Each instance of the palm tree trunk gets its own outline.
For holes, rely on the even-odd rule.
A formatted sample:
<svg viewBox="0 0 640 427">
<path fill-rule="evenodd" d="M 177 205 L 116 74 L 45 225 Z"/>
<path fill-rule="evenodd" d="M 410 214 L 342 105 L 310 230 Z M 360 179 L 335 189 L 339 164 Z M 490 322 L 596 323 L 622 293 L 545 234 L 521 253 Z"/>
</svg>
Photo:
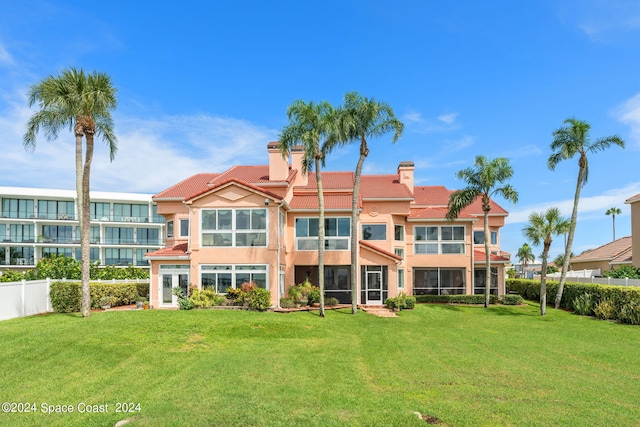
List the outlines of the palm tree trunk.
<svg viewBox="0 0 640 427">
<path fill-rule="evenodd" d="M 484 232 L 485 254 L 486 269 L 485 276 L 485 302 L 484 307 L 488 308 L 490 304 L 490 298 L 491 276 L 490 253 L 490 249 L 489 240 L 490 236 L 489 229 L 488 210 L 484 210 Z"/>
<path fill-rule="evenodd" d="M 318 284 L 320 292 L 320 300 L 319 302 L 320 306 L 319 313 L 320 317 L 325 317 L 325 301 L 324 294 L 325 290 L 324 275 L 324 257 L 325 235 L 324 204 L 323 188 L 320 168 L 321 168 L 320 156 L 316 156 L 315 160 L 316 174 L 316 180 L 318 192 L 319 211 L 318 240 L 318 254 L 319 282 Z"/>
<path fill-rule="evenodd" d="M 82 208 L 80 212 L 81 253 L 82 287 L 82 293 L 81 310 L 83 317 L 89 317 L 91 313 L 91 309 L 90 288 L 89 284 L 90 280 L 90 171 L 94 146 L 94 136 L 93 131 L 85 131 L 86 143 L 86 149 L 84 167 L 82 175 Z"/>
<path fill-rule="evenodd" d="M 351 290 L 352 314 L 356 314 L 357 310 L 358 282 L 357 283 L 358 269 L 358 205 L 360 181 L 361 174 L 364 162 L 368 152 L 366 145 L 364 151 L 361 144 L 360 156 L 356 166 L 352 202 L 351 225 Z"/>
<path fill-rule="evenodd" d="M 548 254 L 551 243 L 550 241 L 548 242 L 544 241 L 544 249 L 542 255 L 541 277 L 540 298 L 540 312 L 542 316 L 546 315 L 546 292 L 547 294 L 546 285 L 547 263 Z"/>
<path fill-rule="evenodd" d="M 613 228 L 613 241 L 615 241 L 616 240 L 615 235 L 615 213 L 612 214 Z"/>
<path fill-rule="evenodd" d="M 555 308 L 558 309 L 560 308 L 564 285 L 566 280 L 566 276 L 569 265 L 572 246 L 577 220 L 578 207 L 581 189 L 584 182 L 584 176 L 586 168 L 586 157 L 584 164 L 581 159 L 575 194 L 574 198 L 574 202 L 570 224 L 565 249 L 565 255 L 560 279 L 555 300 Z"/>
</svg>

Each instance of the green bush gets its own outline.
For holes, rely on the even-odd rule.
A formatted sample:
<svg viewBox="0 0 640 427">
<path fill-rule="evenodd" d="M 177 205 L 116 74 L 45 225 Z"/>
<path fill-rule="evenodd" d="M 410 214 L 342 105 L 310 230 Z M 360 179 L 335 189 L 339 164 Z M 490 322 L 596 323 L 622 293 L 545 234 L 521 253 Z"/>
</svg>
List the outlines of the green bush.
<svg viewBox="0 0 640 427">
<path fill-rule="evenodd" d="M 137 298 L 138 292 L 136 284 L 132 283 L 123 283 L 119 284 L 105 283 L 90 283 L 90 288 L 91 308 L 99 308 L 101 299 L 105 297 L 112 298 L 112 306 L 127 305 L 135 302 Z M 54 311 L 63 313 L 76 312 L 80 312 L 81 303 L 82 287 L 81 283 L 75 282 L 52 282 L 50 290 L 50 299 Z"/>
<path fill-rule="evenodd" d="M 191 295 L 189 298 L 193 304 L 197 308 L 204 308 L 224 305 L 226 299 L 224 296 L 218 295 L 215 291 L 211 289 L 207 289 L 201 290 L 196 288 L 192 290 Z"/>
<path fill-rule="evenodd" d="M 414 309 L 416 302 L 416 297 L 406 295 L 403 291 L 396 297 L 388 298 L 385 301 L 385 305 L 390 309 L 397 309 L 401 310 L 406 309 Z"/>
<path fill-rule="evenodd" d="M 419 295 L 415 296 L 416 302 L 421 303 L 447 303 L 470 304 L 485 304 L 485 295 Z M 490 295 L 490 304 L 496 304 L 498 301 L 498 297 L 494 295 Z"/>
<path fill-rule="evenodd" d="M 594 303 L 594 299 L 592 293 L 585 293 L 580 295 L 573 300 L 573 305 L 575 314 L 589 316 L 593 314 Z"/>
<path fill-rule="evenodd" d="M 640 325 L 640 303 L 633 301 L 623 305 L 618 314 L 618 322 L 621 323 L 636 325 Z"/>
<path fill-rule="evenodd" d="M 320 301 L 320 292 L 319 287 L 313 286 L 311 291 L 308 296 L 308 304 L 310 305 L 314 303 L 319 303 Z"/>
<path fill-rule="evenodd" d="M 623 265 L 618 267 L 618 269 L 613 269 L 605 271 L 602 274 L 604 277 L 619 278 L 640 279 L 640 268 L 636 268 L 632 266 Z"/>
<path fill-rule="evenodd" d="M 506 294 L 508 295 L 504 295 L 499 298 L 499 302 L 504 305 L 518 305 L 523 304 L 524 300 L 520 295 L 514 294 Z"/>
<path fill-rule="evenodd" d="M 295 302 L 294 299 L 285 297 L 284 297 L 280 299 L 280 307 L 283 308 L 292 308 L 295 306 Z"/>
<path fill-rule="evenodd" d="M 600 319 L 607 320 L 615 320 L 617 316 L 616 315 L 616 307 L 613 301 L 609 300 L 610 299 L 605 299 L 596 304 L 593 311 L 596 317 Z"/>
<path fill-rule="evenodd" d="M 339 300 L 337 298 L 333 297 L 329 297 L 325 299 L 325 305 L 331 307 L 337 306 L 339 304 Z"/>
<path fill-rule="evenodd" d="M 270 292 L 264 288 L 257 288 L 250 289 L 246 294 L 245 300 L 246 304 L 250 310 L 263 311 L 267 309 L 271 306 L 271 301 Z"/>
<path fill-rule="evenodd" d="M 172 292 L 178 299 L 178 304 L 180 309 L 183 310 L 190 310 L 194 308 L 194 303 L 185 295 L 183 290 L 179 287 L 174 287 L 172 291 Z"/>
</svg>

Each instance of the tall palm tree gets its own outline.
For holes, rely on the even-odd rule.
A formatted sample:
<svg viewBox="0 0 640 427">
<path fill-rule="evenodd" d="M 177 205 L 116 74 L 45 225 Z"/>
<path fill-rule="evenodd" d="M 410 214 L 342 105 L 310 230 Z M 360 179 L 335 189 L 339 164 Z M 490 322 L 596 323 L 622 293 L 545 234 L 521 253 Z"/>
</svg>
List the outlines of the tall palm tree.
<svg viewBox="0 0 640 427">
<path fill-rule="evenodd" d="M 561 300 L 571 252 L 577 220 L 578 206 L 582 187 L 587 183 L 589 170 L 587 154 L 605 150 L 614 145 L 624 148 L 625 144 L 623 140 L 616 135 L 599 138 L 592 142 L 589 135 L 590 123 L 573 118 L 564 120 L 565 125 L 553 132 L 553 139 L 551 146 L 552 153 L 548 159 L 548 166 L 552 171 L 563 160 L 571 159 L 578 154 L 579 167 L 570 226 L 568 231 L 564 262 L 555 302 L 555 309 L 560 307 Z"/>
<path fill-rule="evenodd" d="M 570 225 L 570 221 L 562 217 L 558 208 L 553 207 L 542 213 L 532 212 L 529 217 L 529 222 L 523 230 L 524 235 L 536 246 L 543 244 L 541 275 L 540 302 L 540 311 L 541 315 L 546 315 L 546 286 L 547 264 L 549 251 L 552 241 L 552 235 L 560 235 L 566 232 Z"/>
<path fill-rule="evenodd" d="M 75 143 L 76 189 L 77 193 L 81 240 L 82 268 L 82 293 L 81 312 L 84 317 L 90 316 L 91 310 L 89 284 L 90 268 L 90 173 L 94 147 L 94 139 L 96 135 L 108 145 L 112 161 L 117 150 L 117 140 L 113 127 L 111 112 L 117 106 L 116 91 L 108 74 L 96 72 L 86 73 L 81 69 L 71 68 L 63 69 L 58 76 L 50 75 L 38 83 L 31 86 L 28 93 L 28 102 L 30 107 L 37 104 L 39 108 L 29 119 L 23 141 L 26 149 L 35 150 L 37 133 L 42 128 L 48 141 L 57 139 L 59 132 L 66 127 L 75 134 Z M 83 148 L 83 138 L 87 144 Z"/>
<path fill-rule="evenodd" d="M 615 207 L 611 207 L 613 208 L 608 209 L 605 214 L 608 215 L 612 215 L 613 227 L 613 241 L 617 240 L 616 239 L 615 234 L 615 219 L 616 215 L 620 215 L 622 212 L 619 208 Z"/>
<path fill-rule="evenodd" d="M 279 137 L 281 150 L 283 157 L 287 157 L 295 145 L 302 145 L 304 152 L 302 163 L 302 173 L 306 175 L 310 170 L 315 169 L 319 208 L 318 235 L 318 257 L 320 300 L 320 317 L 325 317 L 324 294 L 324 259 L 325 237 L 324 200 L 321 168 L 324 166 L 326 156 L 332 149 L 337 139 L 335 135 L 336 124 L 335 111 L 328 102 L 315 103 L 311 101 L 307 103 L 301 100 L 297 100 L 287 109 L 287 115 L 289 122 L 282 130 Z"/>
<path fill-rule="evenodd" d="M 386 103 L 365 97 L 356 92 L 348 92 L 344 98 L 344 104 L 339 114 L 340 118 L 341 142 L 345 144 L 355 142 L 360 144 L 358 161 L 356 165 L 352 201 L 351 232 L 351 288 L 352 310 L 353 315 L 357 312 L 357 283 L 358 249 L 358 206 L 360 179 L 364 162 L 370 151 L 366 139 L 379 137 L 393 131 L 392 143 L 397 142 L 403 132 L 404 124 L 396 117 L 392 108 Z"/>
<path fill-rule="evenodd" d="M 509 183 L 499 187 L 496 187 L 513 177 L 513 170 L 506 158 L 497 158 L 490 160 L 481 155 L 475 157 L 474 167 L 458 171 L 456 176 L 467 183 L 467 187 L 449 194 L 447 218 L 451 220 L 457 218 L 460 212 L 474 202 L 477 198 L 481 198 L 482 209 L 484 214 L 484 235 L 486 268 L 485 279 L 485 308 L 489 308 L 491 276 L 490 253 L 489 213 L 491 209 L 491 197 L 496 194 L 516 204 L 518 200 L 518 193 Z"/>
<path fill-rule="evenodd" d="M 564 254 L 560 254 L 556 256 L 552 262 L 559 268 L 561 268 L 564 264 L 565 255 Z M 574 257 L 575 256 L 573 252 L 571 252 L 569 257 L 570 259 Z M 569 259 L 568 268 L 571 268 L 570 264 L 570 260 Z"/>
<path fill-rule="evenodd" d="M 529 262 L 529 261 L 534 262 L 535 260 L 535 255 L 534 255 L 531 247 L 525 242 L 519 249 L 516 255 L 522 265 L 522 272 L 526 277 L 526 268 Z"/>
</svg>

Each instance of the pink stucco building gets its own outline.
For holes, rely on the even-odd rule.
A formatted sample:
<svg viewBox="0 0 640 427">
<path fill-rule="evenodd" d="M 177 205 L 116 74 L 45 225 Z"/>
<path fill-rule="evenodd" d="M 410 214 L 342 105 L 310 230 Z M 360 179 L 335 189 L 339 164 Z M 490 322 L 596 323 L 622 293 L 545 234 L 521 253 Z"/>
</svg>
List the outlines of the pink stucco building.
<svg viewBox="0 0 640 427">
<path fill-rule="evenodd" d="M 317 286 L 318 276 L 317 255 L 318 204 L 315 174 L 301 174 L 302 152 L 294 149 L 289 159 L 283 159 L 277 143 L 268 143 L 268 165 L 254 166 L 235 166 L 221 173 L 197 174 L 155 195 L 158 213 L 166 218 L 167 247 L 147 254 L 151 267 L 151 305 L 157 308 L 175 307 L 177 302 L 171 288 L 193 285 L 203 288 L 212 288 L 221 293 L 246 281 L 252 281 L 270 291 L 273 306 L 277 306 L 289 287 L 308 278 Z M 485 260 L 482 212 L 479 202 L 474 203 L 451 222 L 445 218 L 450 190 L 440 186 L 414 186 L 414 162 L 401 162 L 395 175 L 362 175 L 361 180 L 358 226 L 358 302 L 362 305 L 382 305 L 385 299 L 403 292 L 410 294 L 464 294 L 483 293 Z M 354 172 L 328 172 L 322 171 L 325 203 L 325 294 L 348 304 L 351 300 L 350 288 L 351 264 L 350 254 L 351 208 L 354 179 Z M 508 213 L 493 201 L 490 216 L 492 274 L 491 293 L 504 294 L 504 267 L 510 255 L 500 250 L 500 230 Z"/>
</svg>

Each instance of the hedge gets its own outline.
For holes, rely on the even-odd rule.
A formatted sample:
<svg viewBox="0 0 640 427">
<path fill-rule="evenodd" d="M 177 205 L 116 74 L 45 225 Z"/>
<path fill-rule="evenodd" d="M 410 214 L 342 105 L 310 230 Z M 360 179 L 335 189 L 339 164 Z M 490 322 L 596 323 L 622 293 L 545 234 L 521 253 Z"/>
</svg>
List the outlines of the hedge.
<svg viewBox="0 0 640 427">
<path fill-rule="evenodd" d="M 113 283 L 90 283 L 91 307 L 98 308 L 100 299 L 106 296 L 112 297 L 115 306 L 134 303 L 138 298 L 138 289 L 137 284 L 133 283 L 111 284 Z M 50 299 L 54 311 L 62 313 L 79 312 L 81 307 L 82 284 L 77 282 L 52 282 L 50 290 Z M 148 284 L 143 285 L 148 289 Z"/>
<path fill-rule="evenodd" d="M 485 295 L 461 295 L 416 295 L 416 302 L 421 303 L 447 303 L 470 304 L 485 304 Z M 494 295 L 490 295 L 490 303 L 495 305 L 498 301 L 498 297 Z"/>
</svg>

